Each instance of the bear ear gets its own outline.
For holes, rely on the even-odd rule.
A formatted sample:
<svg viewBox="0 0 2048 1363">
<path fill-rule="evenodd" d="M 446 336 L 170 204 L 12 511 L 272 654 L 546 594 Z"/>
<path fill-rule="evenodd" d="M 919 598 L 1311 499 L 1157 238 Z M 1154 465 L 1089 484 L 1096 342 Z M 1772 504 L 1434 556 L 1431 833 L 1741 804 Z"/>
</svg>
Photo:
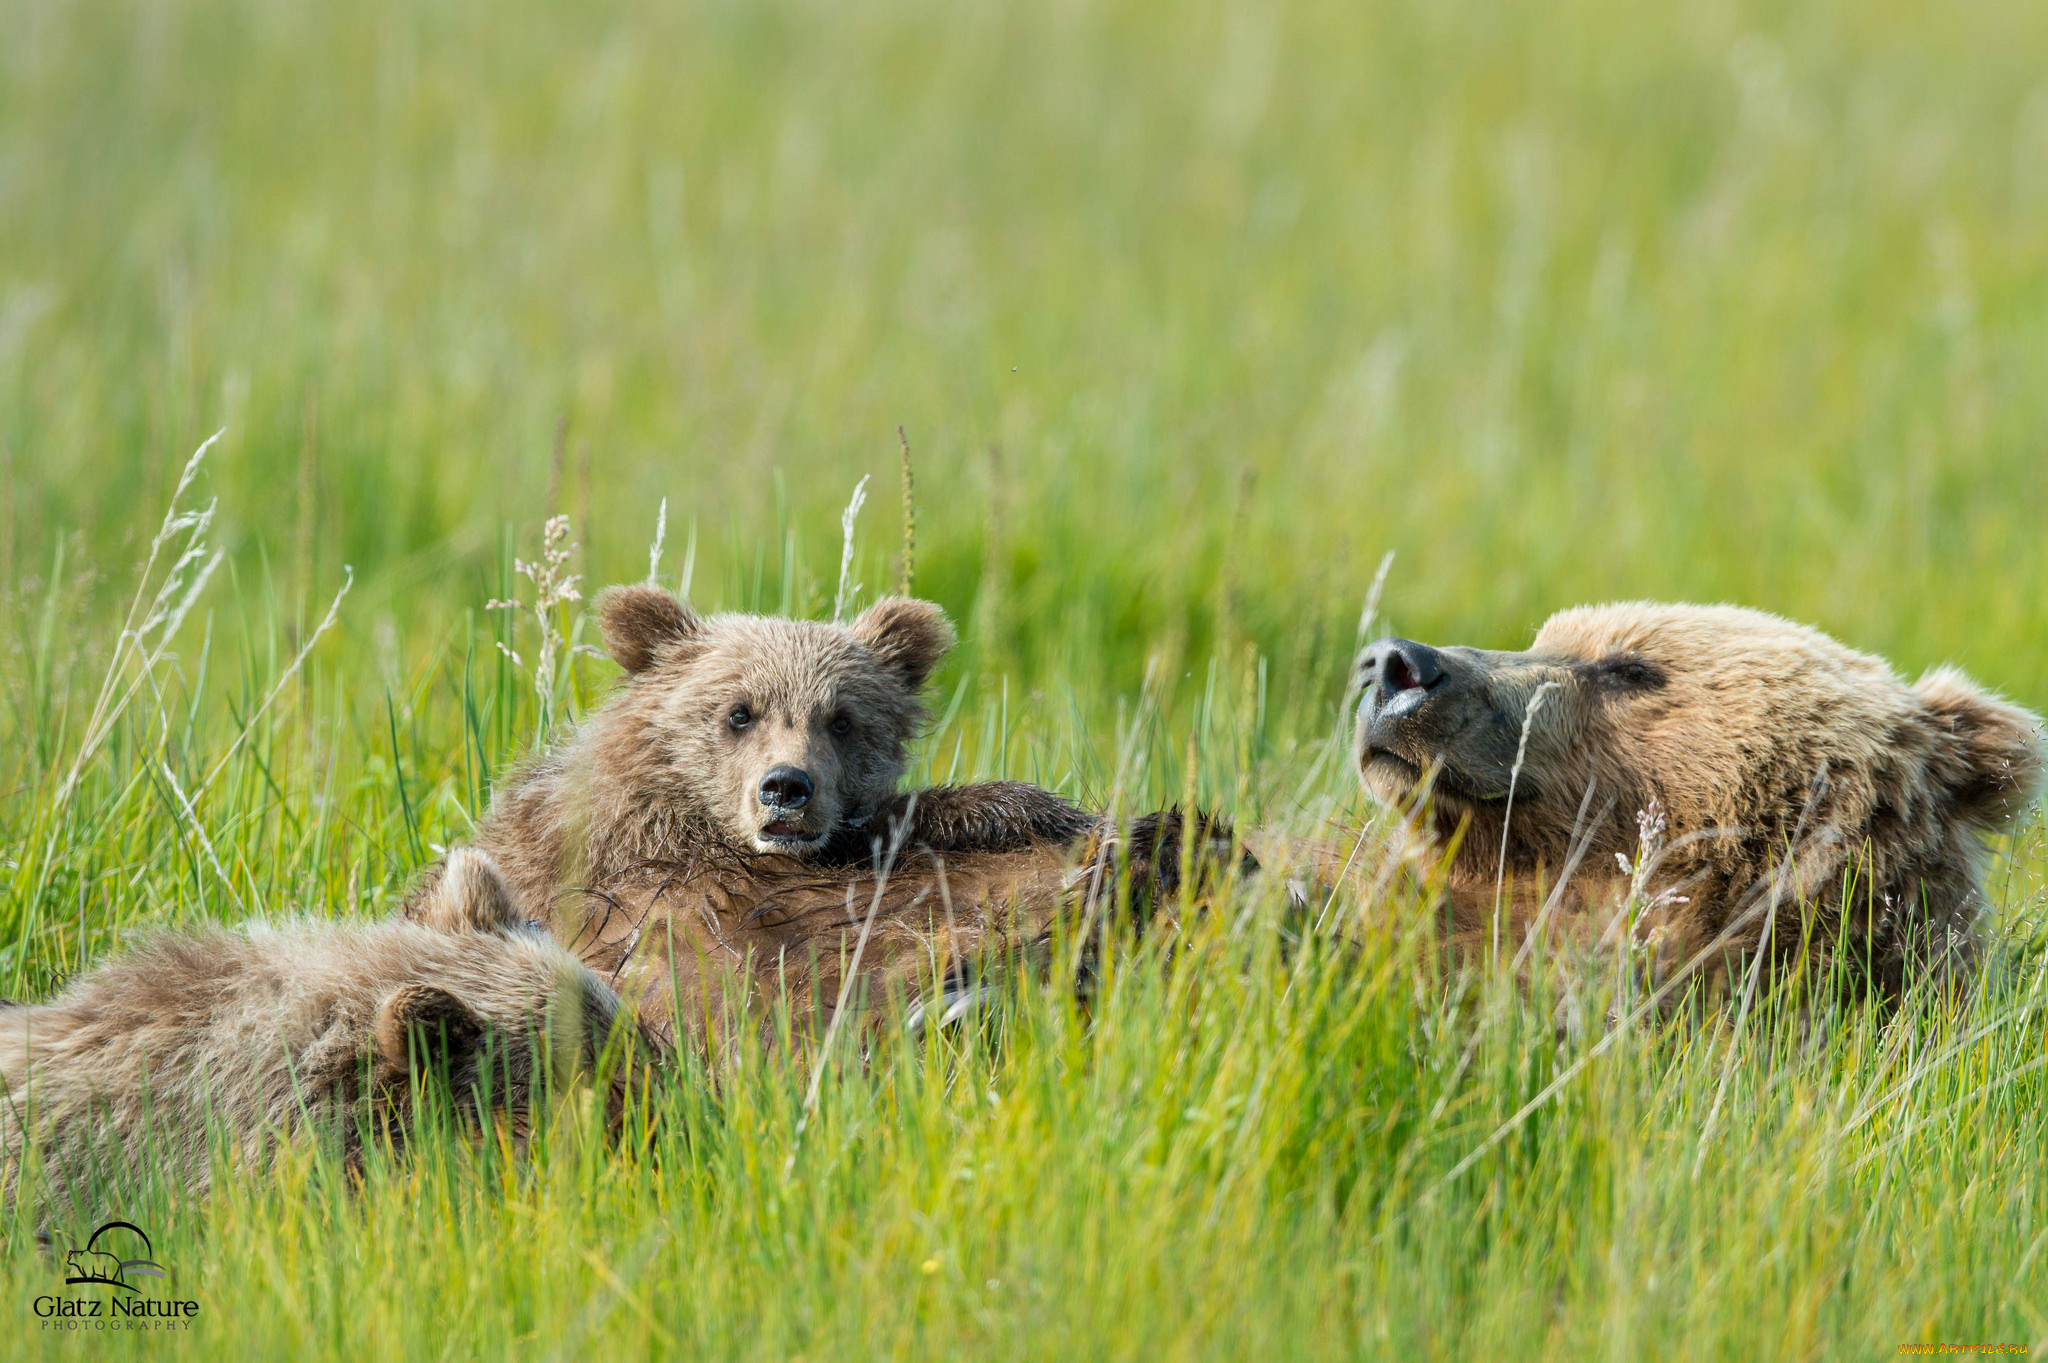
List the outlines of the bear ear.
<svg viewBox="0 0 2048 1363">
<path fill-rule="evenodd" d="M 473 848 L 456 848 L 448 854 L 439 878 L 414 917 L 422 925 L 441 932 L 501 932 L 522 928 L 526 921 L 496 864 L 488 855 Z"/>
<path fill-rule="evenodd" d="M 404 1083 L 414 1070 L 450 1069 L 475 1054 L 483 1042 L 484 1022 L 467 1004 L 443 988 L 416 982 L 399 987 L 379 1007 L 373 1027 L 374 1076 L 382 1086 Z"/>
<path fill-rule="evenodd" d="M 956 640 L 955 630 L 942 609 L 931 602 L 903 597 L 885 597 L 861 613 L 850 625 L 853 634 L 886 664 L 897 670 L 911 691 L 920 690 Z"/>
<path fill-rule="evenodd" d="M 1953 668 L 1939 668 L 1922 677 L 1912 689 L 1929 710 L 1940 751 L 1937 770 L 1964 817 L 1985 828 L 1994 828 L 2013 819 L 2040 793 L 2048 776 L 2048 742 L 2044 742 L 2042 719 L 2028 711 L 1986 693 Z"/>
<path fill-rule="evenodd" d="M 612 658 L 631 675 L 645 671 L 659 659 L 663 651 L 700 633 L 703 627 L 702 620 L 668 592 L 656 586 L 643 584 L 610 588 L 601 594 L 597 603 L 602 634 Z"/>
</svg>

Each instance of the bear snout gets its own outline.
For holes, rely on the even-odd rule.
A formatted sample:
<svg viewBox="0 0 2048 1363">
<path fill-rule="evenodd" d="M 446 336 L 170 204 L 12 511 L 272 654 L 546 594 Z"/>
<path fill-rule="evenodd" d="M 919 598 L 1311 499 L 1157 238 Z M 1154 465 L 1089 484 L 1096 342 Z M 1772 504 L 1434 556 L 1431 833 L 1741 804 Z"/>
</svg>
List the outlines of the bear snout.
<svg viewBox="0 0 2048 1363">
<path fill-rule="evenodd" d="M 1389 639 L 1372 646 L 1361 655 L 1360 672 L 1364 690 L 1362 705 L 1374 722 L 1397 718 L 1415 710 L 1446 681 L 1448 674 L 1441 654 L 1429 646 L 1405 639 Z"/>
<path fill-rule="evenodd" d="M 1452 676 L 1442 653 L 1426 645 L 1403 639 L 1389 639 L 1371 646 L 1359 658 L 1359 676 L 1363 688 L 1358 715 L 1359 759 L 1364 762 L 1376 753 L 1394 750 L 1400 733 L 1435 696 L 1446 690 Z"/>
<path fill-rule="evenodd" d="M 778 763 L 761 778 L 754 793 L 760 809 L 759 822 L 753 836 L 755 851 L 805 854 L 825 843 L 838 819 L 838 805 L 828 786 L 821 792 L 818 778 L 805 768 L 789 763 Z"/>
<path fill-rule="evenodd" d="M 1501 799 L 1508 791 L 1525 713 L 1522 692 L 1549 664 L 1530 655 L 1495 653 L 1460 647 L 1439 649 L 1404 638 L 1378 642 L 1361 655 L 1359 667 L 1364 690 L 1358 711 L 1355 754 L 1362 776 L 1385 795 L 1401 797 L 1426 770 L 1437 768 L 1436 792 L 1480 800 Z M 1533 800 L 1535 784 L 1525 772 L 1517 795 Z"/>
<path fill-rule="evenodd" d="M 794 766 L 782 765 L 771 769 L 760 782 L 758 796 L 763 806 L 772 810 L 792 812 L 801 810 L 808 805 L 815 790 L 814 782 L 808 773 Z"/>
</svg>

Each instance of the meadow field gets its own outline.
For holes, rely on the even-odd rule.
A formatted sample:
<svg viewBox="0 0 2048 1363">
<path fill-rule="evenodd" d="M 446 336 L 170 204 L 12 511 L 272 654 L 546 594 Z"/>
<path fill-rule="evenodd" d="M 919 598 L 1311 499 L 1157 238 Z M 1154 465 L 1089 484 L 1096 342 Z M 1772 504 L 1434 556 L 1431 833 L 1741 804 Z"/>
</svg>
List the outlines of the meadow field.
<svg viewBox="0 0 2048 1363">
<path fill-rule="evenodd" d="M 902 440 L 915 464 L 915 585 L 961 625 L 915 778 L 1023 777 L 1125 812 L 1194 799 L 1251 823 L 1314 831 L 1383 821 L 1348 767 L 1347 668 L 1363 632 L 1518 649 L 1554 608 L 1631 596 L 1739 602 L 1809 621 L 1916 674 L 1948 661 L 2037 711 L 2048 705 L 2048 17 L 2037 0 L 1478 4 L 1467 2 L 642 0 L 10 0 L 0 42 L 0 996 L 34 1000 L 144 928 L 263 914 L 379 915 L 487 806 L 493 783 L 541 734 L 601 700 L 617 669 L 571 652 L 538 685 L 534 619 L 485 604 L 520 594 L 549 516 L 567 516 L 584 593 L 653 573 L 702 607 L 830 616 L 841 588 L 842 510 L 868 477 L 848 580 L 869 600 L 903 573 Z M 2048 844 L 2038 809 L 1996 863 L 1998 921 L 1978 988 L 1892 1007 L 1783 991 L 1748 1013 L 1559 1037 L 1549 999 L 1492 976 L 1440 977 L 1412 894 L 1338 900 L 1305 939 L 1256 885 L 1158 952 L 1118 962 L 1086 1017 L 1059 984 L 1021 980 L 988 1026 L 829 1059 L 769 1050 L 714 1075 L 689 1062 L 663 1085 L 653 1135 L 613 1151 L 571 1110 L 524 1162 L 443 1139 L 356 1189 L 312 1152 L 191 1206 L 145 1192 L 124 1208 L 202 1311 L 190 1331 L 133 1338 L 45 1328 L 30 1302 L 60 1283 L 26 1203 L 1 1217 L 0 1351 L 209 1357 L 1874 1357 L 1935 1344 L 2048 1348 Z M 573 642 L 596 639 L 575 601 L 555 617 Z"/>
</svg>

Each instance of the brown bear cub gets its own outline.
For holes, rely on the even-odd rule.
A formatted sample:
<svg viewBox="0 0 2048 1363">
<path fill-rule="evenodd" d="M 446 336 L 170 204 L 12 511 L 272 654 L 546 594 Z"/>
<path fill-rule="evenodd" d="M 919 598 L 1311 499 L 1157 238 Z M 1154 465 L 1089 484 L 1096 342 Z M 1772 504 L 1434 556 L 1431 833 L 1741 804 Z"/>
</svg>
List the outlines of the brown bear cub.
<svg viewBox="0 0 2048 1363">
<path fill-rule="evenodd" d="M 520 900 L 542 911 L 564 886 L 604 885 L 643 865 L 774 854 L 818 865 L 866 863 L 892 839 L 942 852 L 1021 850 L 1043 842 L 1067 847 L 1094 826 L 1094 818 L 1049 792 L 1015 781 L 898 794 L 909 745 L 927 721 L 922 688 L 955 639 L 942 609 L 925 601 L 886 597 L 846 625 L 744 615 L 698 616 L 659 587 L 635 586 L 610 589 L 598 601 L 602 631 L 610 653 L 627 674 L 627 684 L 565 743 L 542 756 L 499 796 L 474 841 L 505 870 Z"/>
<path fill-rule="evenodd" d="M 86 1197 L 99 1180 L 163 1176 L 194 1196 L 209 1189 L 215 1132 L 247 1166 L 260 1169 L 282 1141 L 301 1133 L 332 1133 L 353 1168 L 366 1136 L 401 1141 L 418 1074 L 445 1074 L 448 1098 L 468 1126 L 502 1118 L 520 1139 L 546 1086 L 597 1072 L 600 1055 L 613 1046 L 610 1116 L 619 1121 L 633 1072 L 654 1058 L 611 989 L 572 955 L 525 921 L 487 857 L 458 850 L 412 920 L 352 925 L 311 920 L 162 934 L 92 970 L 45 1004 L 0 1008 L 0 1076 L 7 1088 L 0 1120 L 7 1197 L 17 1194 L 32 1142 L 53 1192 Z"/>
<path fill-rule="evenodd" d="M 1779 960 L 1838 948 L 1864 977 L 1893 994 L 1916 978 L 1969 970 L 1978 952 L 1987 853 L 1981 835 L 2008 828 L 2041 790 L 2048 763 L 2039 717 L 1986 694 L 1953 669 L 1937 669 L 1908 686 L 1881 660 L 1772 615 L 1742 608 L 1631 603 L 1566 610 L 1547 621 L 1526 653 L 1384 641 L 1364 651 L 1356 752 L 1367 786 L 1387 801 L 1408 802 L 1423 788 L 1436 839 L 1455 848 L 1449 902 L 1452 935 L 1471 945 L 1501 940 L 1512 953 L 1547 905 L 1554 925 L 1585 941 L 1621 939 L 1653 946 L 1660 976 L 1691 961 L 1729 963 L 1760 950 Z"/>
<path fill-rule="evenodd" d="M 627 674 L 618 694 L 499 792 L 473 843 L 504 868 L 518 899 L 634 999 L 644 1022 L 665 1032 L 678 1020 L 701 1036 L 720 1014 L 786 993 L 799 1013 L 814 1015 L 837 999 L 850 973 L 866 986 L 916 992 L 918 981 L 973 954 L 1032 947 L 1076 899 L 1075 857 L 1093 857 L 1097 887 L 1112 859 L 1127 862 L 1141 891 L 1173 892 L 1181 863 L 1179 815 L 1149 816 L 1119 842 L 1107 821 L 1033 785 L 1007 781 L 899 792 L 909 744 L 927 722 L 922 688 L 955 639 L 943 611 L 927 601 L 885 597 L 846 625 L 744 615 L 698 616 L 661 588 L 634 585 L 605 592 L 598 607 L 607 648 Z M 1222 849 L 1229 829 L 1203 819 L 1201 849 Z M 430 893 L 436 872 L 428 871 L 414 897 Z"/>
</svg>

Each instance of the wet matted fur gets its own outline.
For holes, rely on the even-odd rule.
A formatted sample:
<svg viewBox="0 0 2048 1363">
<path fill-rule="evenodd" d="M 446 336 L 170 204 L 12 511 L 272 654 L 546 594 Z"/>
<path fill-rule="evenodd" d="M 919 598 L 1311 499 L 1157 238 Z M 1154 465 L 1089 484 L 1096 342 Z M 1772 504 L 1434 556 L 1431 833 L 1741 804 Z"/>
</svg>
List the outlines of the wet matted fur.
<svg viewBox="0 0 2048 1363">
<path fill-rule="evenodd" d="M 1222 820 L 1165 811 L 1140 817 L 1126 829 L 1104 819 L 1076 851 L 1045 843 L 1017 850 L 945 854 L 924 846 L 899 846 L 864 868 L 813 865 L 793 858 L 702 855 L 688 863 L 650 861 L 616 876 L 602 888 L 557 899 L 556 929 L 637 1008 L 643 1024 L 664 1040 L 717 1041 L 737 1026 L 766 1025 L 785 998 L 793 1031 L 810 1033 L 842 1003 L 858 1008 L 893 996 L 914 1005 L 913 1015 L 940 1016 L 997 966 L 1088 970 L 1093 954 L 1083 937 L 1098 930 L 1143 929 L 1159 906 L 1183 900 L 1197 906 L 1224 881 L 1223 868 L 1256 869 Z M 1078 948 L 1074 960 L 1055 964 L 1048 953 L 1064 925 Z"/>
</svg>

